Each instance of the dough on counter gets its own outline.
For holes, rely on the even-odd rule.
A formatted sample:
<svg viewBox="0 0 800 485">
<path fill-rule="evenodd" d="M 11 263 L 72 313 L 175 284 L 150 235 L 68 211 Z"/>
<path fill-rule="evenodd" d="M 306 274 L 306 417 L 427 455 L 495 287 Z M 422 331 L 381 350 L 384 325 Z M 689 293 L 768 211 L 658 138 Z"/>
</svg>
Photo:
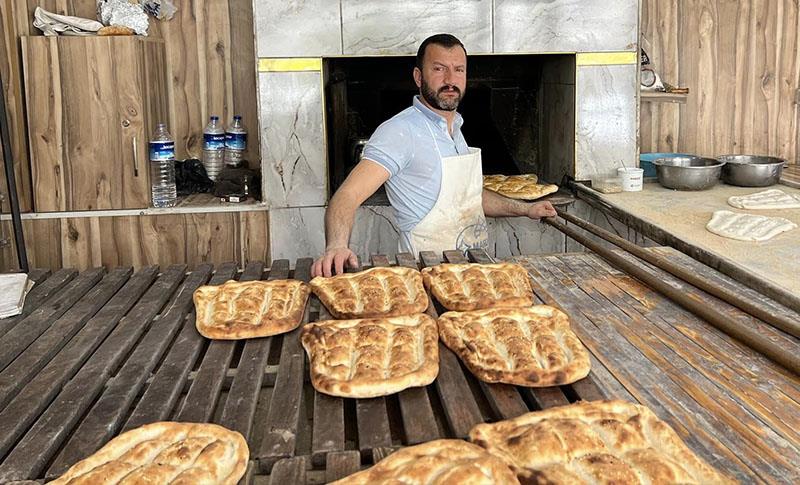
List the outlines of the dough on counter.
<svg viewBox="0 0 800 485">
<path fill-rule="evenodd" d="M 800 208 L 800 197 L 788 194 L 778 189 L 771 189 L 764 191 L 744 196 L 733 196 L 728 199 L 728 204 L 735 208 L 746 209 L 791 209 Z"/>
<path fill-rule="evenodd" d="M 784 218 L 738 213 L 725 210 L 715 211 L 706 227 L 708 231 L 721 236 L 742 241 L 766 241 L 779 234 L 797 228 L 796 224 Z"/>
</svg>

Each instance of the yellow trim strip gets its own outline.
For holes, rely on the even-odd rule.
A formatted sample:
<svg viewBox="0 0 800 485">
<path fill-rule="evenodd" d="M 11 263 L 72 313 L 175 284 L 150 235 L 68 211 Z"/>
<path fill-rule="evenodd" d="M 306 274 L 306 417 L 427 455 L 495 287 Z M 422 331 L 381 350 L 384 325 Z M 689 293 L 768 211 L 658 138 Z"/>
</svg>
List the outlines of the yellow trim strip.
<svg viewBox="0 0 800 485">
<path fill-rule="evenodd" d="M 285 72 L 308 71 L 322 71 L 322 58 L 259 58 L 258 63 L 258 72 Z"/>
<path fill-rule="evenodd" d="M 637 52 L 594 52 L 592 53 L 576 53 L 576 65 L 581 66 L 604 65 L 612 65 L 637 64 Z"/>
</svg>

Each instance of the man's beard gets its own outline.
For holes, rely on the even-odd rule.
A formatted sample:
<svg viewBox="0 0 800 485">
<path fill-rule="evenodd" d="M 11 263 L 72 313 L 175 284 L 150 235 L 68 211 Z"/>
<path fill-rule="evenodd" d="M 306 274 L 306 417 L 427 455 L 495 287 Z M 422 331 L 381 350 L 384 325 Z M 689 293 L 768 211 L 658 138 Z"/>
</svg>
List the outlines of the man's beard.
<svg viewBox="0 0 800 485">
<path fill-rule="evenodd" d="M 423 77 L 421 80 L 421 94 L 426 101 L 434 108 L 444 111 L 455 111 L 464 95 L 456 85 L 446 85 L 441 87 L 438 92 L 434 92 Z M 444 97 L 440 95 L 447 90 L 454 90 L 458 95 L 454 97 Z"/>
</svg>

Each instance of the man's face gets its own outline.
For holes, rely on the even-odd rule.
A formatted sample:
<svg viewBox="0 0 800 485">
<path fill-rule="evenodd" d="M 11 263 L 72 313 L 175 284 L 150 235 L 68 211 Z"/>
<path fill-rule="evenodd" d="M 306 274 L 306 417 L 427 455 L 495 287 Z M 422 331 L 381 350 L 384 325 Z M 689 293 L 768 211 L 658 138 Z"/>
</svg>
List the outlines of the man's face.
<svg viewBox="0 0 800 485">
<path fill-rule="evenodd" d="M 460 46 L 449 48 L 434 44 L 429 44 L 426 49 L 422 70 L 415 68 L 414 73 L 415 82 L 420 89 L 421 95 L 430 106 L 443 111 L 455 111 L 463 97 L 466 86 L 466 54 Z"/>
</svg>

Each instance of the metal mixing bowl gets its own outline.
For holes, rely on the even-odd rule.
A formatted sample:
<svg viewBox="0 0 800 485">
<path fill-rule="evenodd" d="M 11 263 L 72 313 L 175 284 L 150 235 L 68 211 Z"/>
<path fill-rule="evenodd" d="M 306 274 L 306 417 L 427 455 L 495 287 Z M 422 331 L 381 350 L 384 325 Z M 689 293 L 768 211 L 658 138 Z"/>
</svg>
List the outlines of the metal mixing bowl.
<svg viewBox="0 0 800 485">
<path fill-rule="evenodd" d="M 722 179 L 725 183 L 738 186 L 749 187 L 761 187 L 773 185 L 779 183 L 781 173 L 786 161 L 782 159 L 774 157 L 749 155 L 724 155 L 716 158 L 718 160 L 726 163 L 722 172 Z"/>
<path fill-rule="evenodd" d="M 653 162 L 656 167 L 658 181 L 662 186 L 673 189 L 690 191 L 703 190 L 713 187 L 718 181 L 725 162 L 707 158 L 695 157 L 676 157 L 667 159 L 658 159 Z"/>
</svg>

